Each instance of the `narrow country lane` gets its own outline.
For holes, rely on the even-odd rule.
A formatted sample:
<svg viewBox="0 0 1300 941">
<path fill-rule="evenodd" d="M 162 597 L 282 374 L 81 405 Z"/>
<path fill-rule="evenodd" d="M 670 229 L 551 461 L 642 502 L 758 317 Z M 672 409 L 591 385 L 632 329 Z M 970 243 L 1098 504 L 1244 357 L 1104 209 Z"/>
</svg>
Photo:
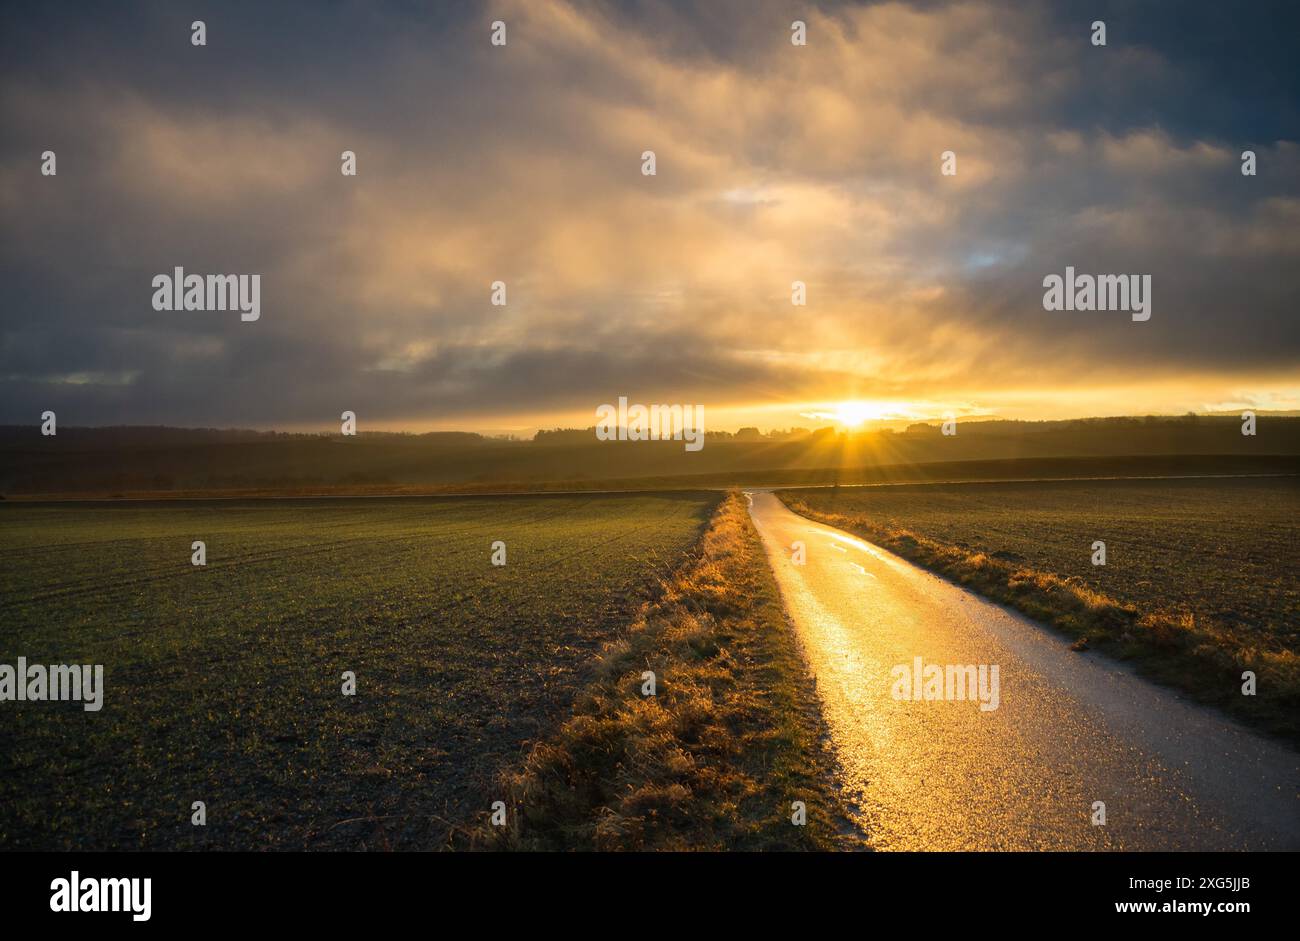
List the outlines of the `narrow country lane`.
<svg viewBox="0 0 1300 941">
<path fill-rule="evenodd" d="M 1165 689 L 1149 684 L 1115 661 L 1071 651 L 1060 636 L 853 536 L 794 514 L 770 492 L 752 491 L 751 511 L 814 674 L 848 787 L 873 846 L 884 850 L 1031 849 L 1065 850 L 1300 849 L 1299 755 Z M 981 711 L 979 701 L 896 701 L 892 668 L 905 665 L 910 676 L 917 656 L 925 664 L 998 666 L 998 707 Z M 1093 804 L 1105 803 L 1106 825 L 1093 825 Z M 792 563 L 794 543 L 805 544 L 806 564 Z"/>
</svg>

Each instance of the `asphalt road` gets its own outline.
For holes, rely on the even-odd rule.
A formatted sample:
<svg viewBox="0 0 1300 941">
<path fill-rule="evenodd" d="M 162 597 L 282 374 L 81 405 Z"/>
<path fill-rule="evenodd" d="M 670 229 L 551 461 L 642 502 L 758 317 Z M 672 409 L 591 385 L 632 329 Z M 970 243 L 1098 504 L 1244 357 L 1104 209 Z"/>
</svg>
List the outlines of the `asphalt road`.
<svg viewBox="0 0 1300 941">
<path fill-rule="evenodd" d="M 1063 637 L 854 536 L 795 515 L 770 492 L 752 491 L 750 507 L 815 678 L 854 810 L 872 845 L 883 850 L 1034 849 L 1077 850 L 1300 849 L 1300 754 L 1138 677 L 1124 666 L 1095 654 L 1071 652 Z M 974 699 L 909 699 L 910 694 L 916 659 L 941 668 L 945 688 L 950 666 L 985 666 L 985 688 L 967 685 L 968 674 L 955 672 L 951 692 L 971 692 Z M 1105 803 L 1105 825 L 1094 824 L 1094 802 Z M 998 666 L 997 707 L 993 706 L 991 666 Z M 794 564 L 795 542 L 805 544 L 805 564 Z"/>
</svg>

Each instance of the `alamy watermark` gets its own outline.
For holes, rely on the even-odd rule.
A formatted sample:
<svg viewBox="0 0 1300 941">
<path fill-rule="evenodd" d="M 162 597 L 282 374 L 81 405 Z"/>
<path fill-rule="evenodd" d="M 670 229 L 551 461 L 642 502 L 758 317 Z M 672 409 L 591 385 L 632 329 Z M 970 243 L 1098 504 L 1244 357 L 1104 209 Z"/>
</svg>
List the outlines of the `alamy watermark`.
<svg viewBox="0 0 1300 941">
<path fill-rule="evenodd" d="M 890 673 L 894 680 L 891 690 L 892 697 L 897 701 L 978 701 L 980 712 L 996 711 L 1000 703 L 999 665 L 981 664 L 924 664 L 922 657 L 916 656 L 911 665 L 901 664 L 892 667 Z"/>
<path fill-rule="evenodd" d="M 151 878 L 82 878 L 78 870 L 72 870 L 68 879 L 56 878 L 51 883 L 50 909 L 55 912 L 130 912 L 134 921 L 143 922 L 151 918 Z"/>
<path fill-rule="evenodd" d="M 1124 275 L 1106 274 L 1100 275 L 1076 274 L 1073 266 L 1066 266 L 1065 275 L 1050 274 L 1043 279 L 1042 285 L 1046 290 L 1043 297 L 1043 309 L 1049 311 L 1131 311 L 1133 321 L 1148 321 L 1151 315 L 1151 275 Z"/>
<path fill-rule="evenodd" d="M 601 441 L 681 440 L 685 442 L 685 450 L 694 452 L 702 449 L 705 437 L 704 422 L 704 409 L 702 405 L 652 405 L 628 404 L 627 396 L 619 396 L 618 405 L 602 404 L 596 410 L 596 436 Z"/>
<path fill-rule="evenodd" d="M 83 701 L 85 711 L 98 712 L 102 708 L 104 689 L 102 665 L 54 665 L 28 664 L 25 657 L 19 657 L 16 666 L 0 663 L 0 701 Z"/>
<path fill-rule="evenodd" d="M 211 275 L 185 274 L 183 267 L 176 267 L 172 275 L 160 274 L 153 277 L 152 286 L 155 290 L 152 300 L 153 309 L 157 311 L 216 311 L 239 310 L 243 322 L 257 321 L 260 317 L 260 275 Z"/>
</svg>

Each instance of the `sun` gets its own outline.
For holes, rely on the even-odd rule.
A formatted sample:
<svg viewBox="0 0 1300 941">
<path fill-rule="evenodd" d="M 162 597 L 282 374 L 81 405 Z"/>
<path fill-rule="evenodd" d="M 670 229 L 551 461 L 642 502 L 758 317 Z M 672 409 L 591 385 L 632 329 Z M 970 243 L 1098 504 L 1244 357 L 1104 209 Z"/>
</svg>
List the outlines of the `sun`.
<svg viewBox="0 0 1300 941">
<path fill-rule="evenodd" d="M 915 404 L 894 400 L 875 400 L 853 399 L 836 402 L 820 403 L 809 410 L 799 412 L 801 417 L 824 421 L 830 420 L 847 429 L 858 429 L 868 422 L 875 421 L 894 421 L 913 418 L 917 413 Z"/>
<path fill-rule="evenodd" d="M 880 419 L 885 416 L 885 411 L 879 403 L 858 400 L 842 401 L 835 406 L 834 419 L 845 427 L 854 428 L 859 427 L 867 421 Z"/>
</svg>

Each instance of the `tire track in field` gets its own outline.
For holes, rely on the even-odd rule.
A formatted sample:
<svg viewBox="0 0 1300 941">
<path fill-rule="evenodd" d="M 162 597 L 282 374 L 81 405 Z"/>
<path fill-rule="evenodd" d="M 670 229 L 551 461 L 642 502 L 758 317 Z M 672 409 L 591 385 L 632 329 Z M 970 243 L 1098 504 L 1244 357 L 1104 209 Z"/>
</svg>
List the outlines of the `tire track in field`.
<svg viewBox="0 0 1300 941">
<path fill-rule="evenodd" d="M 222 572 L 233 567 L 279 561 L 291 555 L 296 559 L 308 559 L 356 544 L 372 545 L 406 541 L 415 538 L 441 537 L 474 534 L 474 529 L 453 529 L 464 525 L 458 520 L 448 524 L 449 533 L 439 529 L 413 529 L 407 532 L 381 536 L 366 534 L 326 543 L 314 542 L 290 545 L 276 550 L 253 549 L 237 555 L 224 557 L 205 566 L 209 571 Z M 136 576 L 120 577 L 111 574 L 53 584 L 44 591 L 18 598 L 0 599 L 0 610 L 57 599 L 67 600 L 101 592 L 106 602 L 114 600 L 125 590 L 141 586 L 191 576 L 193 566 L 162 572 L 154 570 Z M 534 515 L 522 514 L 522 521 L 512 518 L 500 521 L 506 525 L 533 525 L 550 520 L 564 511 Z M 153 544 L 156 537 L 148 537 L 146 544 Z M 141 539 L 134 539 L 129 544 L 139 543 Z M 124 540 L 111 540 L 118 544 Z"/>
<path fill-rule="evenodd" d="M 359 544 L 372 545 L 407 541 L 414 537 L 439 539 L 445 542 L 459 538 L 472 539 L 491 528 L 495 530 L 537 527 L 560 517 L 571 516 L 591 506 L 595 498 L 572 505 L 561 505 L 550 512 L 528 512 L 537 509 L 552 510 L 543 503 L 525 503 L 510 518 L 487 521 L 481 526 L 464 527 L 459 519 L 444 530 L 413 529 L 404 533 L 380 537 L 364 535 L 325 544 L 315 543 L 288 547 L 270 552 L 255 550 L 236 558 L 209 564 L 208 568 L 220 572 L 238 567 L 282 560 L 292 554 L 295 560 L 309 559 L 336 552 L 346 547 Z M 124 595 L 139 587 L 191 576 L 192 568 L 181 568 L 173 572 L 156 573 L 124 578 L 108 576 L 66 584 L 55 589 L 18 600 L 0 602 L 0 610 L 58 599 L 64 602 L 99 593 L 105 606 L 121 603 Z M 570 553 L 552 559 L 539 569 L 539 573 L 547 573 L 576 558 L 591 555 L 601 549 L 630 539 L 652 527 L 659 531 L 670 528 L 671 522 L 698 509 L 693 503 L 674 504 L 671 514 L 660 515 L 657 520 L 634 526 L 611 537 L 588 544 Z M 476 591 L 492 574 L 486 571 L 464 586 Z M 333 604 L 324 604 L 310 609 L 313 614 L 327 613 Z M 393 567 L 393 560 L 376 561 L 384 571 Z M 664 571 L 671 570 L 672 562 L 659 567 Z"/>
<path fill-rule="evenodd" d="M 536 574 L 545 574 L 574 559 L 592 554 L 598 550 L 627 540 L 653 526 L 656 531 L 663 531 L 671 528 L 670 524 L 682 516 L 695 512 L 700 506 L 687 503 L 673 508 L 673 513 L 661 515 L 653 521 L 632 526 L 613 536 L 587 544 L 567 554 L 550 559 L 535 569 Z M 478 592 L 483 585 L 496 576 L 495 569 L 485 567 L 484 571 L 469 578 L 459 575 L 459 586 L 468 593 Z M 592 501 L 586 501 L 577 506 L 564 509 L 548 516 L 543 520 L 534 521 L 527 525 L 536 525 L 541 522 L 546 522 L 563 515 L 569 515 L 588 506 Z M 306 611 L 313 616 L 331 611 L 335 605 L 331 603 L 318 605 Z M 663 572 L 671 571 L 675 562 L 668 562 L 661 567 Z M 475 531 L 467 531 L 467 535 L 474 535 Z M 701 531 L 705 522 L 700 522 Z"/>
</svg>

